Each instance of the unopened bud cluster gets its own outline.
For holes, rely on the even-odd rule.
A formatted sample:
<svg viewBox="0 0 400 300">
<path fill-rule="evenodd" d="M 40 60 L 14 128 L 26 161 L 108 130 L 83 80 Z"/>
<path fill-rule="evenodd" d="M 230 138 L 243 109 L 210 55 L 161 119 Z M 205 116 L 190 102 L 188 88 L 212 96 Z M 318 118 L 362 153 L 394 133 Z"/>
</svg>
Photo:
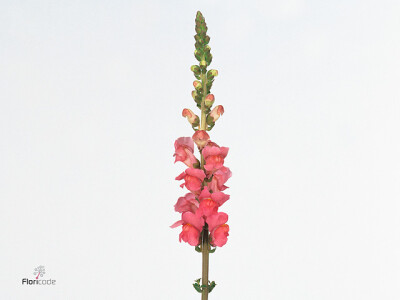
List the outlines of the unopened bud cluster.
<svg viewBox="0 0 400 300">
<path fill-rule="evenodd" d="M 194 54 L 199 63 L 198 65 L 192 65 L 191 69 L 196 79 L 193 83 L 194 89 L 192 92 L 192 96 L 197 106 L 202 112 L 206 120 L 207 127 L 201 129 L 211 130 L 215 124 L 215 122 L 224 111 L 223 107 L 219 105 L 217 110 L 211 108 L 215 101 L 215 96 L 210 93 L 212 85 L 216 76 L 218 76 L 218 71 L 213 69 L 207 71 L 207 67 L 211 64 L 212 59 L 211 48 L 208 44 L 211 38 L 207 34 L 207 26 L 204 18 L 200 11 L 199 13 L 198 11 L 195 22 L 196 24 L 195 28 L 196 32 L 195 39 L 195 50 Z M 196 116 L 188 109 L 184 109 L 182 115 L 187 117 L 194 130 L 200 130 L 200 123 L 192 115 Z"/>
</svg>

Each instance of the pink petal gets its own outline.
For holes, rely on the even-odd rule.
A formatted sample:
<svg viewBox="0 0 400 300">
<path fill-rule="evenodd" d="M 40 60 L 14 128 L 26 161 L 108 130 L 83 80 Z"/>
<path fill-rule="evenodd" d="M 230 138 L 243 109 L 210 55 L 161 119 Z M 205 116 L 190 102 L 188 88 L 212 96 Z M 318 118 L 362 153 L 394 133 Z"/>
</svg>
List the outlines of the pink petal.
<svg viewBox="0 0 400 300">
<path fill-rule="evenodd" d="M 182 220 L 186 223 L 188 223 L 192 225 L 198 229 L 200 232 L 203 228 L 204 224 L 204 220 L 202 217 L 191 212 L 186 212 L 182 214 Z"/>
<path fill-rule="evenodd" d="M 228 216 L 227 214 L 223 212 L 219 212 L 219 213 L 209 216 L 206 220 L 206 223 L 207 221 L 209 231 L 212 232 L 216 227 L 221 225 L 227 222 L 228 220 Z"/>
<path fill-rule="evenodd" d="M 176 222 L 169 227 L 171 228 L 175 228 L 185 223 L 184 222 L 183 220 L 180 220 Z"/>
</svg>

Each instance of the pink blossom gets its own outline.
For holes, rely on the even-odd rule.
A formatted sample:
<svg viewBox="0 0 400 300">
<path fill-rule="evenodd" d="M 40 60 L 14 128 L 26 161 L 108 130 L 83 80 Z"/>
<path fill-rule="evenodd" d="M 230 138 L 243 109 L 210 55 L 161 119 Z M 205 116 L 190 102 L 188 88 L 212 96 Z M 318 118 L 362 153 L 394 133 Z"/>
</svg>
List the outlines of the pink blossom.
<svg viewBox="0 0 400 300">
<path fill-rule="evenodd" d="M 174 145 L 175 147 L 175 154 L 172 156 L 175 156 L 175 162 L 180 161 L 187 165 L 189 167 L 193 167 L 193 165 L 199 164 L 199 163 L 198 159 L 194 156 L 194 144 L 193 140 L 189 137 L 181 137 L 176 140 Z"/>
<path fill-rule="evenodd" d="M 208 183 L 208 186 L 213 192 L 222 191 L 229 187 L 224 185 L 227 181 L 232 175 L 230 169 L 224 166 L 218 170 L 214 173 L 212 179 L 210 183 Z"/>
<path fill-rule="evenodd" d="M 211 234 L 211 243 L 214 247 L 215 246 L 221 247 L 227 243 L 227 238 L 229 235 L 229 225 L 225 224 L 223 224 L 216 228 Z"/>
<path fill-rule="evenodd" d="M 200 234 L 204 225 L 204 219 L 200 216 L 198 216 L 191 212 L 186 212 L 182 214 L 182 219 L 176 222 L 169 227 L 174 228 L 183 224 L 182 231 L 179 236 L 179 241 L 183 241 L 188 243 L 192 246 L 197 246 L 199 243 Z"/>
<path fill-rule="evenodd" d="M 203 130 L 197 130 L 192 137 L 193 140 L 196 144 L 200 150 L 204 148 L 209 140 L 210 138 L 207 132 Z"/>
<path fill-rule="evenodd" d="M 219 145 L 214 142 L 213 142 L 210 140 L 209 140 L 206 145 L 207 146 L 214 146 L 219 147 Z"/>
<path fill-rule="evenodd" d="M 209 216 L 213 214 L 217 213 L 218 208 L 230 198 L 230 196 L 223 193 L 222 192 L 210 193 L 207 188 L 204 188 L 200 194 L 199 196 L 199 200 L 200 202 L 199 207 L 197 211 L 197 214 L 201 215 L 207 218 Z"/>
<path fill-rule="evenodd" d="M 220 212 L 219 213 L 211 215 L 206 219 L 206 221 L 208 225 L 208 230 L 210 231 L 211 241 L 211 245 L 221 247 L 226 244 L 227 240 L 227 238 L 229 235 L 229 225 L 225 224 L 228 220 L 228 216 L 226 213 Z"/>
<path fill-rule="evenodd" d="M 195 114 L 189 109 L 185 108 L 184 110 L 183 108 L 182 115 L 184 117 L 186 117 L 190 124 L 196 126 L 199 124 L 199 117 Z"/>
<path fill-rule="evenodd" d="M 203 170 L 199 169 L 191 168 L 189 168 L 185 170 L 185 171 L 175 178 L 176 180 L 180 180 L 184 179 L 185 181 L 181 186 L 181 187 L 186 186 L 187 189 L 196 194 L 199 194 L 201 190 L 202 184 L 203 181 L 206 175 L 205 174 Z"/>
<path fill-rule="evenodd" d="M 228 153 L 229 148 L 225 147 L 206 146 L 202 151 L 202 154 L 204 158 L 206 163 L 204 167 L 207 171 L 212 173 L 219 169 L 223 166 L 224 160 Z"/>
<path fill-rule="evenodd" d="M 209 117 L 210 118 L 212 122 L 216 122 L 219 118 L 224 113 L 224 109 L 222 105 L 217 105 L 219 106 L 214 107 L 214 109 L 210 112 Z"/>
<path fill-rule="evenodd" d="M 174 207 L 175 207 L 175 211 L 182 213 L 189 211 L 193 212 L 194 213 L 196 212 L 199 206 L 199 202 L 196 200 L 195 195 L 191 193 L 187 193 L 184 197 L 180 197 Z"/>
</svg>

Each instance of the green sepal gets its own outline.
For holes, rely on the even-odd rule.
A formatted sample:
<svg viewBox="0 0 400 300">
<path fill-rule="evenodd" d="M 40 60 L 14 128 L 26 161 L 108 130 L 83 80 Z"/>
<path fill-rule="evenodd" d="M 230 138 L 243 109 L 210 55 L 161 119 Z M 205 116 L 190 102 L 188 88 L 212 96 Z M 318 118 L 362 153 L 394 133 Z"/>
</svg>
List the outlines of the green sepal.
<svg viewBox="0 0 400 300">
<path fill-rule="evenodd" d="M 196 251 L 200 253 L 202 252 L 201 247 L 200 246 L 196 246 L 195 248 L 195 252 Z"/>
<path fill-rule="evenodd" d="M 214 253 L 215 252 L 217 247 L 213 248 L 215 249 L 211 249 L 210 248 L 209 253 Z"/>
<path fill-rule="evenodd" d="M 208 292 L 211 293 L 211 291 L 215 288 L 216 284 L 215 281 L 212 281 L 208 286 Z"/>
<path fill-rule="evenodd" d="M 210 115 L 207 115 L 206 119 L 206 123 L 209 125 L 213 125 L 211 124 L 215 123 L 213 119 Z"/>
<path fill-rule="evenodd" d="M 197 292 L 202 293 L 202 290 L 199 284 L 199 282 L 198 284 L 197 282 L 193 284 L 193 286 Z"/>
<path fill-rule="evenodd" d="M 197 65 L 192 65 L 190 69 L 191 69 L 191 70 L 195 75 L 199 75 L 201 71 L 199 66 Z"/>
<path fill-rule="evenodd" d="M 195 50 L 194 54 L 196 59 L 199 61 L 201 61 L 201 55 L 200 51 L 196 50 Z"/>
<path fill-rule="evenodd" d="M 207 131 L 209 131 L 214 127 L 215 123 L 212 124 L 207 127 Z"/>
</svg>

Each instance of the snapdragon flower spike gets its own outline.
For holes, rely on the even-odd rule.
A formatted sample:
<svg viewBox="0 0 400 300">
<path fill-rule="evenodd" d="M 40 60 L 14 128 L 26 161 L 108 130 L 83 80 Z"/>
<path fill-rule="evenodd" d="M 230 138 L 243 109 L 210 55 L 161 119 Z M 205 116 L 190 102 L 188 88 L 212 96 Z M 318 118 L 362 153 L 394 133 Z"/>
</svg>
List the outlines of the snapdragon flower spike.
<svg viewBox="0 0 400 300">
<path fill-rule="evenodd" d="M 194 149 L 194 145 L 193 140 L 189 137 L 181 137 L 176 140 L 174 145 L 175 147 L 175 152 L 173 156 L 175 157 L 175 163 L 178 161 L 182 162 L 189 167 L 196 167 L 200 164 L 197 158 L 193 155 Z"/>
<path fill-rule="evenodd" d="M 202 299 L 208 299 L 208 294 L 215 286 L 215 282 L 208 281 L 209 253 L 216 251 L 209 246 L 220 247 L 225 245 L 229 236 L 228 215 L 223 212 L 219 212 L 220 207 L 231 197 L 223 192 L 227 188 L 225 184 L 232 174 L 230 170 L 224 164 L 229 148 L 220 146 L 211 140 L 207 131 L 212 130 L 216 122 L 224 112 L 223 105 L 218 105 L 212 109 L 216 98 L 211 92 L 214 80 L 218 74 L 218 70 L 206 70 L 212 61 L 211 48 L 209 44 L 210 38 L 207 34 L 208 29 L 203 16 L 199 10 L 196 15 L 195 37 L 195 57 L 199 63 L 190 67 L 196 80 L 193 83 L 192 97 L 200 111 L 198 115 L 188 108 L 183 109 L 182 116 L 187 118 L 195 132 L 192 137 L 180 137 L 175 142 L 175 161 L 182 161 L 188 168 L 174 179 L 185 181 L 180 185 L 190 191 L 178 199 L 174 207 L 176 212 L 181 213 L 181 219 L 173 224 L 172 228 L 182 226 L 182 230 L 179 236 L 179 242 L 183 241 L 195 247 L 195 251 L 202 252 L 203 264 L 202 268 L 203 272 L 200 286 L 200 279 L 196 280 L 195 289 L 202 294 Z M 199 151 L 199 160 L 194 156 L 194 144 L 196 144 Z"/>
</svg>

